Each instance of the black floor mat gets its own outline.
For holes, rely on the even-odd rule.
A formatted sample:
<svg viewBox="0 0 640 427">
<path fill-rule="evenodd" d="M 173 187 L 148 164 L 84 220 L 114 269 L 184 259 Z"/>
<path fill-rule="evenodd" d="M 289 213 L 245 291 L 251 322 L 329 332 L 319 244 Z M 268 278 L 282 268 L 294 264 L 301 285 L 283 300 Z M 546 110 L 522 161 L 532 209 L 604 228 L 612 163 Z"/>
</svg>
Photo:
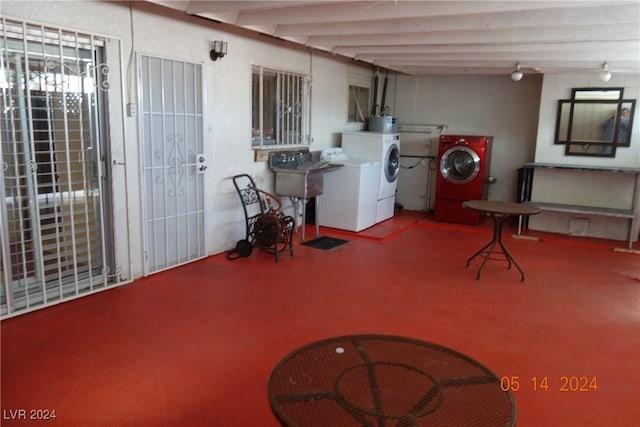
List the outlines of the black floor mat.
<svg viewBox="0 0 640 427">
<path fill-rule="evenodd" d="M 312 247 L 318 249 L 327 250 L 331 249 L 349 242 L 346 240 L 330 237 L 324 236 L 302 243 L 302 245 Z"/>
</svg>

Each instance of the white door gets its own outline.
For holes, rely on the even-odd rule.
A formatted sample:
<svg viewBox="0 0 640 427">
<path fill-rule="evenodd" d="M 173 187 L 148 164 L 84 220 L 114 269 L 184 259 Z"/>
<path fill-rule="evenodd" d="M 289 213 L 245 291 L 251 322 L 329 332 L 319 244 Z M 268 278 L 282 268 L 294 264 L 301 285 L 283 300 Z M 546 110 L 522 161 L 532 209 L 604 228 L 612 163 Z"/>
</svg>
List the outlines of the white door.
<svg viewBox="0 0 640 427">
<path fill-rule="evenodd" d="M 202 65 L 139 54 L 140 99 L 139 103 L 142 147 L 142 170 L 145 261 L 145 274 L 153 273 L 198 259 L 205 255 L 204 238 L 204 200 L 203 179 L 206 168 L 203 147 Z"/>
</svg>

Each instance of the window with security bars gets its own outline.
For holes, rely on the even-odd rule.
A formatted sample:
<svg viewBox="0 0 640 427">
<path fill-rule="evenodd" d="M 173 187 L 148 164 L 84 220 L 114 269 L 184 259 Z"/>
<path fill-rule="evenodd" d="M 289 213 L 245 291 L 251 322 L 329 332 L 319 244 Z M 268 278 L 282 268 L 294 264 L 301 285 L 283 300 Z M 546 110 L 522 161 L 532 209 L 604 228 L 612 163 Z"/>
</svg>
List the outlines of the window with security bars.
<svg viewBox="0 0 640 427">
<path fill-rule="evenodd" d="M 310 94 L 310 87 L 309 78 L 302 74 L 265 68 L 260 66 L 254 66 L 252 74 L 252 146 L 258 148 L 298 145 L 308 145 L 310 141 L 308 133 Z"/>
<path fill-rule="evenodd" d="M 365 122 L 369 115 L 369 88 L 365 87 L 361 87 L 353 85 L 349 85 L 348 108 L 348 122 Z"/>
<path fill-rule="evenodd" d="M 348 92 L 347 97 L 347 122 L 352 123 L 361 123 L 366 122 L 372 112 L 370 105 L 370 95 L 372 88 L 372 69 L 349 65 L 347 71 L 347 88 Z"/>
<path fill-rule="evenodd" d="M 0 304 L 3 314 L 34 308 L 104 287 L 114 279 L 105 233 L 109 226 L 104 203 L 105 189 L 101 149 L 104 141 L 103 92 L 108 90 L 108 67 L 100 61 L 104 52 L 105 39 L 93 35 L 2 19 L 0 31 L 0 153 L 2 162 L 0 196 L 0 250 L 1 262 Z"/>
</svg>

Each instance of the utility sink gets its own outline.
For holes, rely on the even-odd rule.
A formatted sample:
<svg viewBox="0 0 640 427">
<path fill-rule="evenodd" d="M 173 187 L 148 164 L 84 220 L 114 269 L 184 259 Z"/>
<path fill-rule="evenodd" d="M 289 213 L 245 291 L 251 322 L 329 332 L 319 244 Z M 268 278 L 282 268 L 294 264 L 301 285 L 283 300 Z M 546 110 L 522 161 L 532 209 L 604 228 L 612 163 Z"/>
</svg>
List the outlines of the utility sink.
<svg viewBox="0 0 640 427">
<path fill-rule="evenodd" d="M 305 200 L 302 204 L 302 225 L 301 229 L 302 241 L 305 241 L 306 199 L 315 198 L 317 207 L 318 200 L 316 196 L 323 194 L 324 178 L 324 173 L 344 166 L 325 162 L 313 162 L 311 154 L 306 148 L 298 150 L 274 151 L 269 154 L 269 165 L 275 174 L 275 191 L 278 195 L 291 197 Z M 319 237 L 319 226 L 318 209 L 315 208 L 315 225 L 316 237 Z M 297 200 L 294 204 L 295 213 L 294 218 L 298 220 L 298 205 Z"/>
<path fill-rule="evenodd" d="M 294 169 L 290 170 L 284 169 L 279 170 L 275 170 L 275 190 L 277 194 L 287 196 L 308 199 L 323 194 L 323 172 L 320 170 L 310 170 Z"/>
<path fill-rule="evenodd" d="M 341 167 L 343 165 L 332 164 L 325 162 L 311 162 L 311 154 L 307 151 L 301 151 L 297 151 L 275 152 L 270 155 L 270 167 L 275 173 L 275 192 L 280 195 L 307 199 L 315 197 L 323 193 L 323 174 L 331 170 Z"/>
</svg>

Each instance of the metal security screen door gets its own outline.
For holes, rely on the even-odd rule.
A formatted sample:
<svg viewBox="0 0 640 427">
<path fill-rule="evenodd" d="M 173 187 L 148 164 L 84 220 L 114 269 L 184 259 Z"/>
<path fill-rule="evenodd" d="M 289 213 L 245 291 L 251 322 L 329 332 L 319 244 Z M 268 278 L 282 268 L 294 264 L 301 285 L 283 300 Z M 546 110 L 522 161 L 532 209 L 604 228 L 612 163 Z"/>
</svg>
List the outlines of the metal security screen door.
<svg viewBox="0 0 640 427">
<path fill-rule="evenodd" d="M 1 271 L 0 302 L 2 315 L 29 310 L 100 289 L 118 281 L 113 268 L 112 246 L 104 239 L 111 220 L 104 202 L 107 189 L 102 152 L 105 142 L 103 96 L 109 88 L 108 67 L 100 62 L 104 54 L 105 39 L 87 34 L 2 19 L 0 37 L 0 126 L 1 184 L 0 189 L 0 263 Z"/>
<path fill-rule="evenodd" d="M 145 246 L 145 274 L 153 273 L 200 258 L 205 255 L 204 238 L 204 201 L 203 178 L 206 167 L 203 153 L 202 65 L 144 55 L 139 55 L 140 91 L 140 108 L 143 174 L 143 199 Z"/>
</svg>

